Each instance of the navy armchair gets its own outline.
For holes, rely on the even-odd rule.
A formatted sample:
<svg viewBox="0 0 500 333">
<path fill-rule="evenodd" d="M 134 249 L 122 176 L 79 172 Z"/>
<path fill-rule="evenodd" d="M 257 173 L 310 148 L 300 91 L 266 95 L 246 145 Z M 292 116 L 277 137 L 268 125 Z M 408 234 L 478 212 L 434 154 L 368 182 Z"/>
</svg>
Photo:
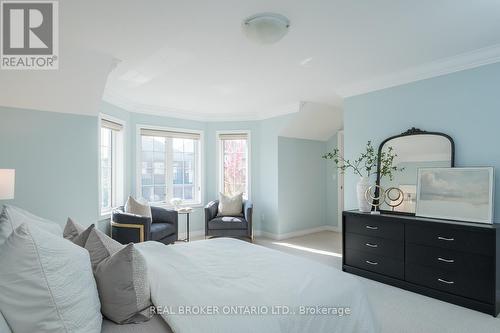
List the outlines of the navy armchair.
<svg viewBox="0 0 500 333">
<path fill-rule="evenodd" d="M 112 238 L 123 244 L 127 244 L 131 242 L 135 243 L 152 240 L 167 244 L 173 243 L 178 240 L 178 215 L 177 211 L 156 207 L 151 207 L 152 218 L 132 214 L 124 212 L 123 206 L 116 209 L 112 212 L 111 229 Z"/>
<path fill-rule="evenodd" d="M 253 210 L 253 206 L 252 202 L 248 200 L 244 200 L 242 209 L 243 213 L 243 216 L 217 216 L 219 201 L 215 200 L 208 203 L 205 208 L 205 237 L 247 237 L 253 241 L 252 216 Z"/>
</svg>

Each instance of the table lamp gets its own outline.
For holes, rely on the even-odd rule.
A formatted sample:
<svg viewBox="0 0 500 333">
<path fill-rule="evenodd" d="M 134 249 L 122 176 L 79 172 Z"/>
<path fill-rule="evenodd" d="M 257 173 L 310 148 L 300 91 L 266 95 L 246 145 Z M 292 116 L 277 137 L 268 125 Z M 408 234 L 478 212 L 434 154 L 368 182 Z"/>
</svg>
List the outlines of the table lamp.
<svg viewBox="0 0 500 333">
<path fill-rule="evenodd" d="M 0 169 L 0 200 L 7 200 L 14 199 L 15 189 L 15 170 L 13 169 Z"/>
</svg>

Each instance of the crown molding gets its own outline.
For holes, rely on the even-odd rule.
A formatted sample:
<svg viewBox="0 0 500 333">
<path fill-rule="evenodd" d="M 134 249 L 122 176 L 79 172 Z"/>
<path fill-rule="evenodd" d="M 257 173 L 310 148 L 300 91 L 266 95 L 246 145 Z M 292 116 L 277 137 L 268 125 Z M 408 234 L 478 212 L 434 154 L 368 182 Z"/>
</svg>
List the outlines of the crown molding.
<svg viewBox="0 0 500 333">
<path fill-rule="evenodd" d="M 350 84 L 341 86 L 337 89 L 337 93 L 344 98 L 350 97 L 387 88 L 393 87 L 409 83 L 443 75 L 474 68 L 494 63 L 500 62 L 500 44 L 496 44 L 491 46 L 434 61 L 397 72 Z"/>
<path fill-rule="evenodd" d="M 239 114 L 229 113 L 217 113 L 209 114 L 185 110 L 159 106 L 137 103 L 107 87 L 103 95 L 103 100 L 111 104 L 130 112 L 167 117 L 204 122 L 220 122 L 243 121 L 256 121 L 268 119 L 288 114 L 299 112 L 300 108 L 300 103 L 298 102 L 276 108 L 276 111 L 265 113 L 243 113 Z"/>
</svg>

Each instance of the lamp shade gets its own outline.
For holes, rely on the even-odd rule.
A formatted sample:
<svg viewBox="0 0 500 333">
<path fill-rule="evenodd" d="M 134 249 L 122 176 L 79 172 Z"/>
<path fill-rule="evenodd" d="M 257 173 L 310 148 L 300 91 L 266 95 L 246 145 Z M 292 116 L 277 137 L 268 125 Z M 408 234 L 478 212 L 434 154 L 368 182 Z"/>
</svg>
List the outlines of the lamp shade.
<svg viewBox="0 0 500 333">
<path fill-rule="evenodd" d="M 15 187 L 15 170 L 13 169 L 0 169 L 0 200 L 5 200 L 14 199 Z"/>
</svg>

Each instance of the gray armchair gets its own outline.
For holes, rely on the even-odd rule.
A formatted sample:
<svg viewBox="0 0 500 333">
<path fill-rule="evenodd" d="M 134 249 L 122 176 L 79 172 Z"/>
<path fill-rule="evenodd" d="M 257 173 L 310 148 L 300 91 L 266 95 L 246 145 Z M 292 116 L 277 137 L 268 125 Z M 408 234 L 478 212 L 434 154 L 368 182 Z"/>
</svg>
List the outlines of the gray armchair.
<svg viewBox="0 0 500 333">
<path fill-rule="evenodd" d="M 205 237 L 247 237 L 253 241 L 252 217 L 253 207 L 252 201 L 244 200 L 242 209 L 243 211 L 243 216 L 217 216 L 219 201 L 215 200 L 208 203 L 205 208 Z"/>
<path fill-rule="evenodd" d="M 126 213 L 123 207 L 119 207 L 112 212 L 111 228 L 112 238 L 123 244 L 127 244 L 131 242 L 135 243 L 152 240 L 167 244 L 173 243 L 178 240 L 178 211 L 156 207 L 151 207 L 152 218 Z"/>
</svg>

